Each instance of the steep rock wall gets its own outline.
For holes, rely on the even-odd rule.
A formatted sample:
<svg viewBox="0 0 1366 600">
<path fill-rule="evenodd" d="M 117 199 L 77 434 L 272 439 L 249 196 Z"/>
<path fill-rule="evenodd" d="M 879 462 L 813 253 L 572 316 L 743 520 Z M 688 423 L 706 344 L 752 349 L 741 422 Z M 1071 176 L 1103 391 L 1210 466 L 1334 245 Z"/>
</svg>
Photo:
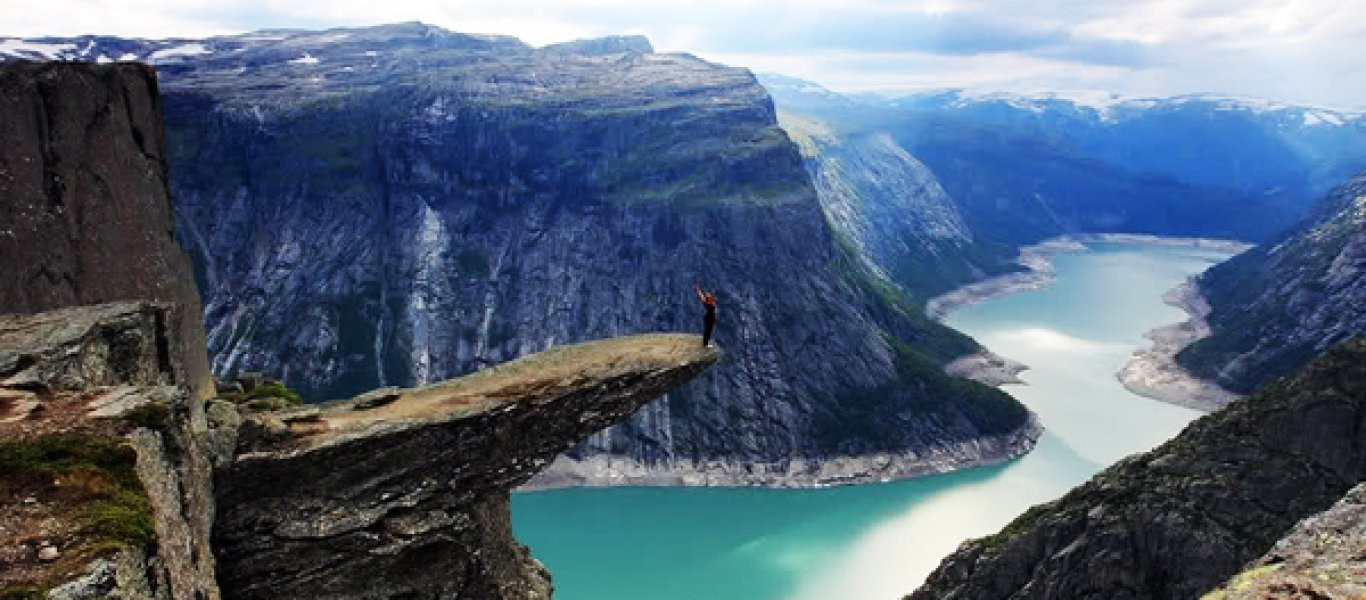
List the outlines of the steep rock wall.
<svg viewBox="0 0 1366 600">
<path fill-rule="evenodd" d="M 1366 339 L 1341 343 L 1297 373 L 1270 384 L 1257 393 L 1198 420 L 1172 440 L 1149 452 L 1128 457 L 1055 501 L 1033 507 L 993 536 L 966 542 L 942 562 L 910 599 L 1084 599 L 1195 598 L 1215 587 L 1265 552 L 1300 519 L 1328 508 L 1366 477 L 1366 447 L 1361 444 L 1361 432 L 1366 430 Z"/>
<path fill-rule="evenodd" d="M 509 38 L 462 35 L 416 24 L 324 32 L 282 32 L 170 43 L 90 38 L 92 52 L 126 52 L 156 60 L 176 49 L 203 48 L 161 63 L 172 176 L 183 240 L 197 257 L 214 371 L 225 374 L 247 369 L 274 373 L 314 400 L 343 397 L 380 385 L 426 384 L 564 342 L 635 331 L 696 329 L 701 312 L 689 292 L 694 281 L 718 290 L 721 306 L 717 338 L 732 351 L 720 367 L 630 421 L 575 448 L 567 462 L 608 454 L 629 465 L 646 482 L 802 484 L 871 480 L 1001 460 L 1029 449 L 1038 430 L 1024 409 L 1004 394 L 943 377 L 938 365 L 977 348 L 971 340 L 932 322 L 838 247 L 796 150 L 776 124 L 772 104 L 750 73 L 679 54 L 653 53 L 636 38 L 533 49 Z M 590 480 L 608 474 L 587 465 Z"/>
<path fill-rule="evenodd" d="M 131 336 L 156 353 L 164 371 L 153 370 L 153 380 L 188 389 L 167 402 L 176 416 L 171 427 L 155 435 L 170 449 L 154 469 L 163 476 L 165 494 L 152 500 L 176 508 L 158 513 L 159 568 L 171 583 L 161 591 L 177 599 L 217 598 L 213 558 L 207 542 L 213 516 L 209 461 L 197 441 L 207 429 L 202 400 L 210 390 L 199 299 L 187 256 L 177 243 L 167 186 L 166 161 L 156 76 L 150 68 L 138 65 L 97 66 L 79 63 L 0 63 L 0 267 L 0 313 L 27 313 L 119 300 L 150 300 L 168 303 L 145 315 L 151 329 Z M 54 358 L 30 357 L 11 364 L 22 388 L 45 390 L 56 380 L 32 369 Z M 95 365 L 128 362 L 128 348 L 111 341 L 102 353 L 89 355 L 83 345 L 76 356 Z M 109 381 L 89 381 L 90 386 L 132 382 L 137 373 L 107 368 Z M 61 331 L 70 334 L 82 321 L 72 318 Z"/>
<path fill-rule="evenodd" d="M 1366 216 L 1366 173 L 1345 182 L 1321 201 L 1308 219 L 1275 239 L 1209 269 L 1197 282 L 1212 309 L 1207 319 L 1213 335 L 1190 346 L 1177 355 L 1181 365 L 1230 389 L 1244 393 L 1299 367 L 1334 344 L 1354 336 L 1366 335 Z"/>
</svg>

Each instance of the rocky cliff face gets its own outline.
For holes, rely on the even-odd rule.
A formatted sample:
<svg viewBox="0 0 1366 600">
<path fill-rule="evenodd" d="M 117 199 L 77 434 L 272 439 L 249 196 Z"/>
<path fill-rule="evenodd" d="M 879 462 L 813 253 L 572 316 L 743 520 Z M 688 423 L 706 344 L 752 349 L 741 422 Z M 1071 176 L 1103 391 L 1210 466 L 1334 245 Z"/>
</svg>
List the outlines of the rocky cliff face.
<svg viewBox="0 0 1366 600">
<path fill-rule="evenodd" d="M 689 289 L 695 281 L 718 291 L 721 306 L 717 338 L 731 353 L 708 375 L 575 450 L 553 470 L 590 484 L 627 471 L 635 482 L 807 484 L 900 476 L 1004 458 L 1028 449 L 1036 432 L 1023 408 L 1002 393 L 943 377 L 937 366 L 976 347 L 972 341 L 923 318 L 916 308 L 839 250 L 796 149 L 777 126 L 769 97 L 747 71 L 711 64 L 687 55 L 654 53 L 638 38 L 622 38 L 533 49 L 509 38 L 466 36 L 416 24 L 322 32 L 273 32 L 195 41 L 158 42 L 83 40 L 87 57 L 125 53 L 160 62 L 172 172 L 184 239 L 199 261 L 213 369 L 224 374 L 248 368 L 275 373 L 313 399 L 344 397 L 375 386 L 429 383 L 565 342 L 643 330 L 694 330 L 701 316 Z"/>
<path fill-rule="evenodd" d="M 781 109 L 816 116 L 849 133 L 884 133 L 929 168 L 954 201 L 965 223 L 976 239 L 1020 246 L 1067 234 L 1110 232 L 1178 236 L 1265 240 L 1296 219 L 1325 173 L 1366 162 L 1366 121 L 1354 115 L 1335 115 L 1336 125 L 1303 128 L 1294 123 L 1320 113 L 1312 109 L 1287 107 L 1282 113 L 1264 113 L 1243 104 L 1185 98 L 1118 103 L 1101 109 L 1059 99 L 975 98 L 954 92 L 920 94 L 896 99 L 839 95 L 810 82 L 772 75 L 762 77 Z"/>
<path fill-rule="evenodd" d="M 1265 552 L 1300 519 L 1328 508 L 1366 476 L 1366 449 L 1361 442 L 1366 425 L 1366 339 L 1340 344 L 1296 374 L 1270 384 L 1257 393 L 1193 423 L 1177 437 L 1150 452 L 1127 458 L 1055 501 L 1032 508 L 994 536 L 963 543 L 909 599 L 996 598 L 1194 598 L 1218 585 Z"/>
<path fill-rule="evenodd" d="M 145 587 L 164 597 L 192 600 L 218 597 L 208 536 L 213 517 L 209 461 L 197 441 L 208 429 L 202 406 L 209 380 L 199 302 L 187 257 L 176 242 L 166 184 L 165 156 L 155 74 L 147 67 L 12 63 L 0 65 L 0 266 L 0 313 L 27 313 L 115 300 L 156 300 L 160 305 L 115 305 L 117 314 L 74 308 L 45 319 L 10 315 L 0 329 L 0 395 L 16 410 L 0 438 L 24 446 L 52 432 L 27 421 L 49 422 L 71 390 L 114 385 L 181 386 L 181 392 L 152 391 L 123 394 L 145 399 L 154 396 L 175 417 L 165 429 L 130 431 L 128 439 L 137 454 L 137 470 L 156 520 L 157 541 L 150 549 L 128 544 L 120 570 L 154 578 Z M 90 568 L 113 577 L 113 570 L 95 563 Z M 117 405 L 99 418 L 118 418 Z"/>
<path fill-rule="evenodd" d="M 1213 267 L 1200 277 L 1197 284 L 1212 308 L 1208 318 L 1213 334 L 1187 348 L 1177 357 L 1182 365 L 1201 376 L 1214 379 L 1228 389 L 1245 393 L 1276 377 L 1296 369 L 1333 344 L 1366 332 L 1366 207 L 1366 173 L 1345 182 L 1318 205 L 1310 218 L 1271 241 Z"/>
<path fill-rule="evenodd" d="M 226 598 L 550 598 L 550 576 L 511 535 L 508 494 L 572 444 L 631 415 L 644 404 L 697 376 L 717 360 L 719 352 L 687 334 L 644 335 L 559 347 L 462 378 L 411 390 L 385 388 L 351 400 L 285 412 L 236 412 L 216 401 L 209 411 L 220 426 L 202 435 L 188 435 L 188 389 L 177 379 L 170 354 L 170 306 L 146 303 L 112 303 L 68 308 L 31 315 L 0 315 L 0 491 L 0 596 L 60 600 L 183 598 L 195 600 Z M 216 493 L 218 510 L 209 556 L 210 538 L 194 528 L 200 514 L 186 499 Z M 221 447 L 214 481 L 193 478 L 191 448 Z"/>
<path fill-rule="evenodd" d="M 0 172 L 0 198 L 5 202 L 0 217 L 0 313 L 30 313 L 70 306 L 122 300 L 152 300 L 174 303 L 193 314 L 201 309 L 190 262 L 176 240 L 167 186 L 166 157 L 156 76 L 151 69 L 140 65 L 92 66 L 27 63 L 0 64 Z M 178 323 L 175 365 L 181 380 L 199 385 L 208 381 L 203 330 L 196 319 Z"/>
<path fill-rule="evenodd" d="M 826 217 L 842 243 L 877 275 L 909 291 L 913 299 L 920 302 L 947 291 L 1013 269 L 1007 247 L 978 240 L 968 228 L 957 205 L 926 166 L 904 150 L 884 131 L 846 133 L 839 124 L 808 115 L 780 110 L 779 123 L 800 147 Z"/>
<path fill-rule="evenodd" d="M 6 255 L 0 266 L 6 312 L 0 319 L 0 596 L 76 600 L 99 598 L 205 600 L 227 597 L 389 597 L 548 598 L 549 576 L 510 535 L 507 493 L 572 443 L 627 416 L 714 363 L 718 354 L 693 335 L 646 336 L 560 348 L 460 380 L 410 391 L 384 390 L 363 399 L 300 412 L 239 415 L 232 406 L 215 401 L 206 412 L 201 391 L 207 371 L 197 300 L 188 260 L 176 245 L 167 196 L 154 73 L 140 65 L 20 64 L 0 65 L 1 132 L 0 169 Z M 140 301 L 85 304 L 126 295 Z"/>
<path fill-rule="evenodd" d="M 1366 557 L 1361 550 L 1366 547 L 1366 482 L 1358 485 L 1329 509 L 1302 521 L 1267 553 L 1219 589 L 1204 596 L 1201 600 L 1288 600 L 1298 598 L 1315 598 L 1351 600 L 1366 596 Z"/>
</svg>

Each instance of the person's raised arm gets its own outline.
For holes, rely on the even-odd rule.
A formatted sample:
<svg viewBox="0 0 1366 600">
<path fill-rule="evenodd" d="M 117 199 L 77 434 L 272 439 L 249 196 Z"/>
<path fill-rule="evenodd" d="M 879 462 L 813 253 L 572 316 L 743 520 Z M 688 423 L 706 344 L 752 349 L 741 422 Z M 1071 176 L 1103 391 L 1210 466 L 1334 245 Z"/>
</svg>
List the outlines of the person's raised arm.
<svg viewBox="0 0 1366 600">
<path fill-rule="evenodd" d="M 706 298 L 704 293 L 701 289 L 700 286 L 695 283 L 693 287 L 695 292 L 699 299 L 701 301 L 705 302 Z"/>
</svg>

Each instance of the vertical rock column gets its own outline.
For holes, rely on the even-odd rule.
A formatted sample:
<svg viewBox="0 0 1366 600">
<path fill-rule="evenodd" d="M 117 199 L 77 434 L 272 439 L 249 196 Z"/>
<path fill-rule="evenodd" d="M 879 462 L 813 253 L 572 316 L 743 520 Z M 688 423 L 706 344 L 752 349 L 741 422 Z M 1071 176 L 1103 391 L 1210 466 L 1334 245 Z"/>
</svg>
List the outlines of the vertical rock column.
<svg viewBox="0 0 1366 600">
<path fill-rule="evenodd" d="M 0 313 L 31 313 L 72 306 L 124 300 L 151 300 L 173 305 L 161 317 L 166 335 L 161 338 L 171 368 L 168 382 L 189 389 L 173 407 L 175 418 L 164 434 L 169 450 L 157 470 L 175 478 L 180 507 L 176 523 L 158 522 L 159 543 L 174 599 L 218 598 L 209 535 L 213 514 L 210 465 L 198 442 L 207 427 L 202 404 L 210 388 L 200 304 L 189 259 L 176 242 L 168 184 L 156 73 L 147 66 L 20 62 L 0 65 L 0 258 Z M 171 539 L 171 531 L 183 532 L 187 539 Z M 188 550 L 167 553 L 171 544 Z"/>
</svg>

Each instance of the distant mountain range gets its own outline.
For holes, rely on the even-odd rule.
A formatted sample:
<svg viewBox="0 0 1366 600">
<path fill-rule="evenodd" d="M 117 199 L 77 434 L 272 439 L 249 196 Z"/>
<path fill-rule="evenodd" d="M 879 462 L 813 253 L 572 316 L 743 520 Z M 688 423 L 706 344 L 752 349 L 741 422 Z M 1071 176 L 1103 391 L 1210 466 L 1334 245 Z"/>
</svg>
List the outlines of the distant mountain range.
<svg viewBox="0 0 1366 600">
<path fill-rule="evenodd" d="M 1077 230 L 1228 237 L 1254 241 L 1267 239 L 1302 216 L 1313 199 L 1347 176 L 1366 167 L 1366 119 L 1361 114 L 1260 102 L 1198 97 L 1082 103 L 1064 98 L 968 94 L 951 90 L 892 99 L 866 95 L 845 96 L 800 79 L 768 75 L 760 77 L 780 109 L 834 123 L 847 136 L 881 131 L 929 168 L 959 207 L 970 229 L 985 239 L 1019 244 Z"/>
</svg>

